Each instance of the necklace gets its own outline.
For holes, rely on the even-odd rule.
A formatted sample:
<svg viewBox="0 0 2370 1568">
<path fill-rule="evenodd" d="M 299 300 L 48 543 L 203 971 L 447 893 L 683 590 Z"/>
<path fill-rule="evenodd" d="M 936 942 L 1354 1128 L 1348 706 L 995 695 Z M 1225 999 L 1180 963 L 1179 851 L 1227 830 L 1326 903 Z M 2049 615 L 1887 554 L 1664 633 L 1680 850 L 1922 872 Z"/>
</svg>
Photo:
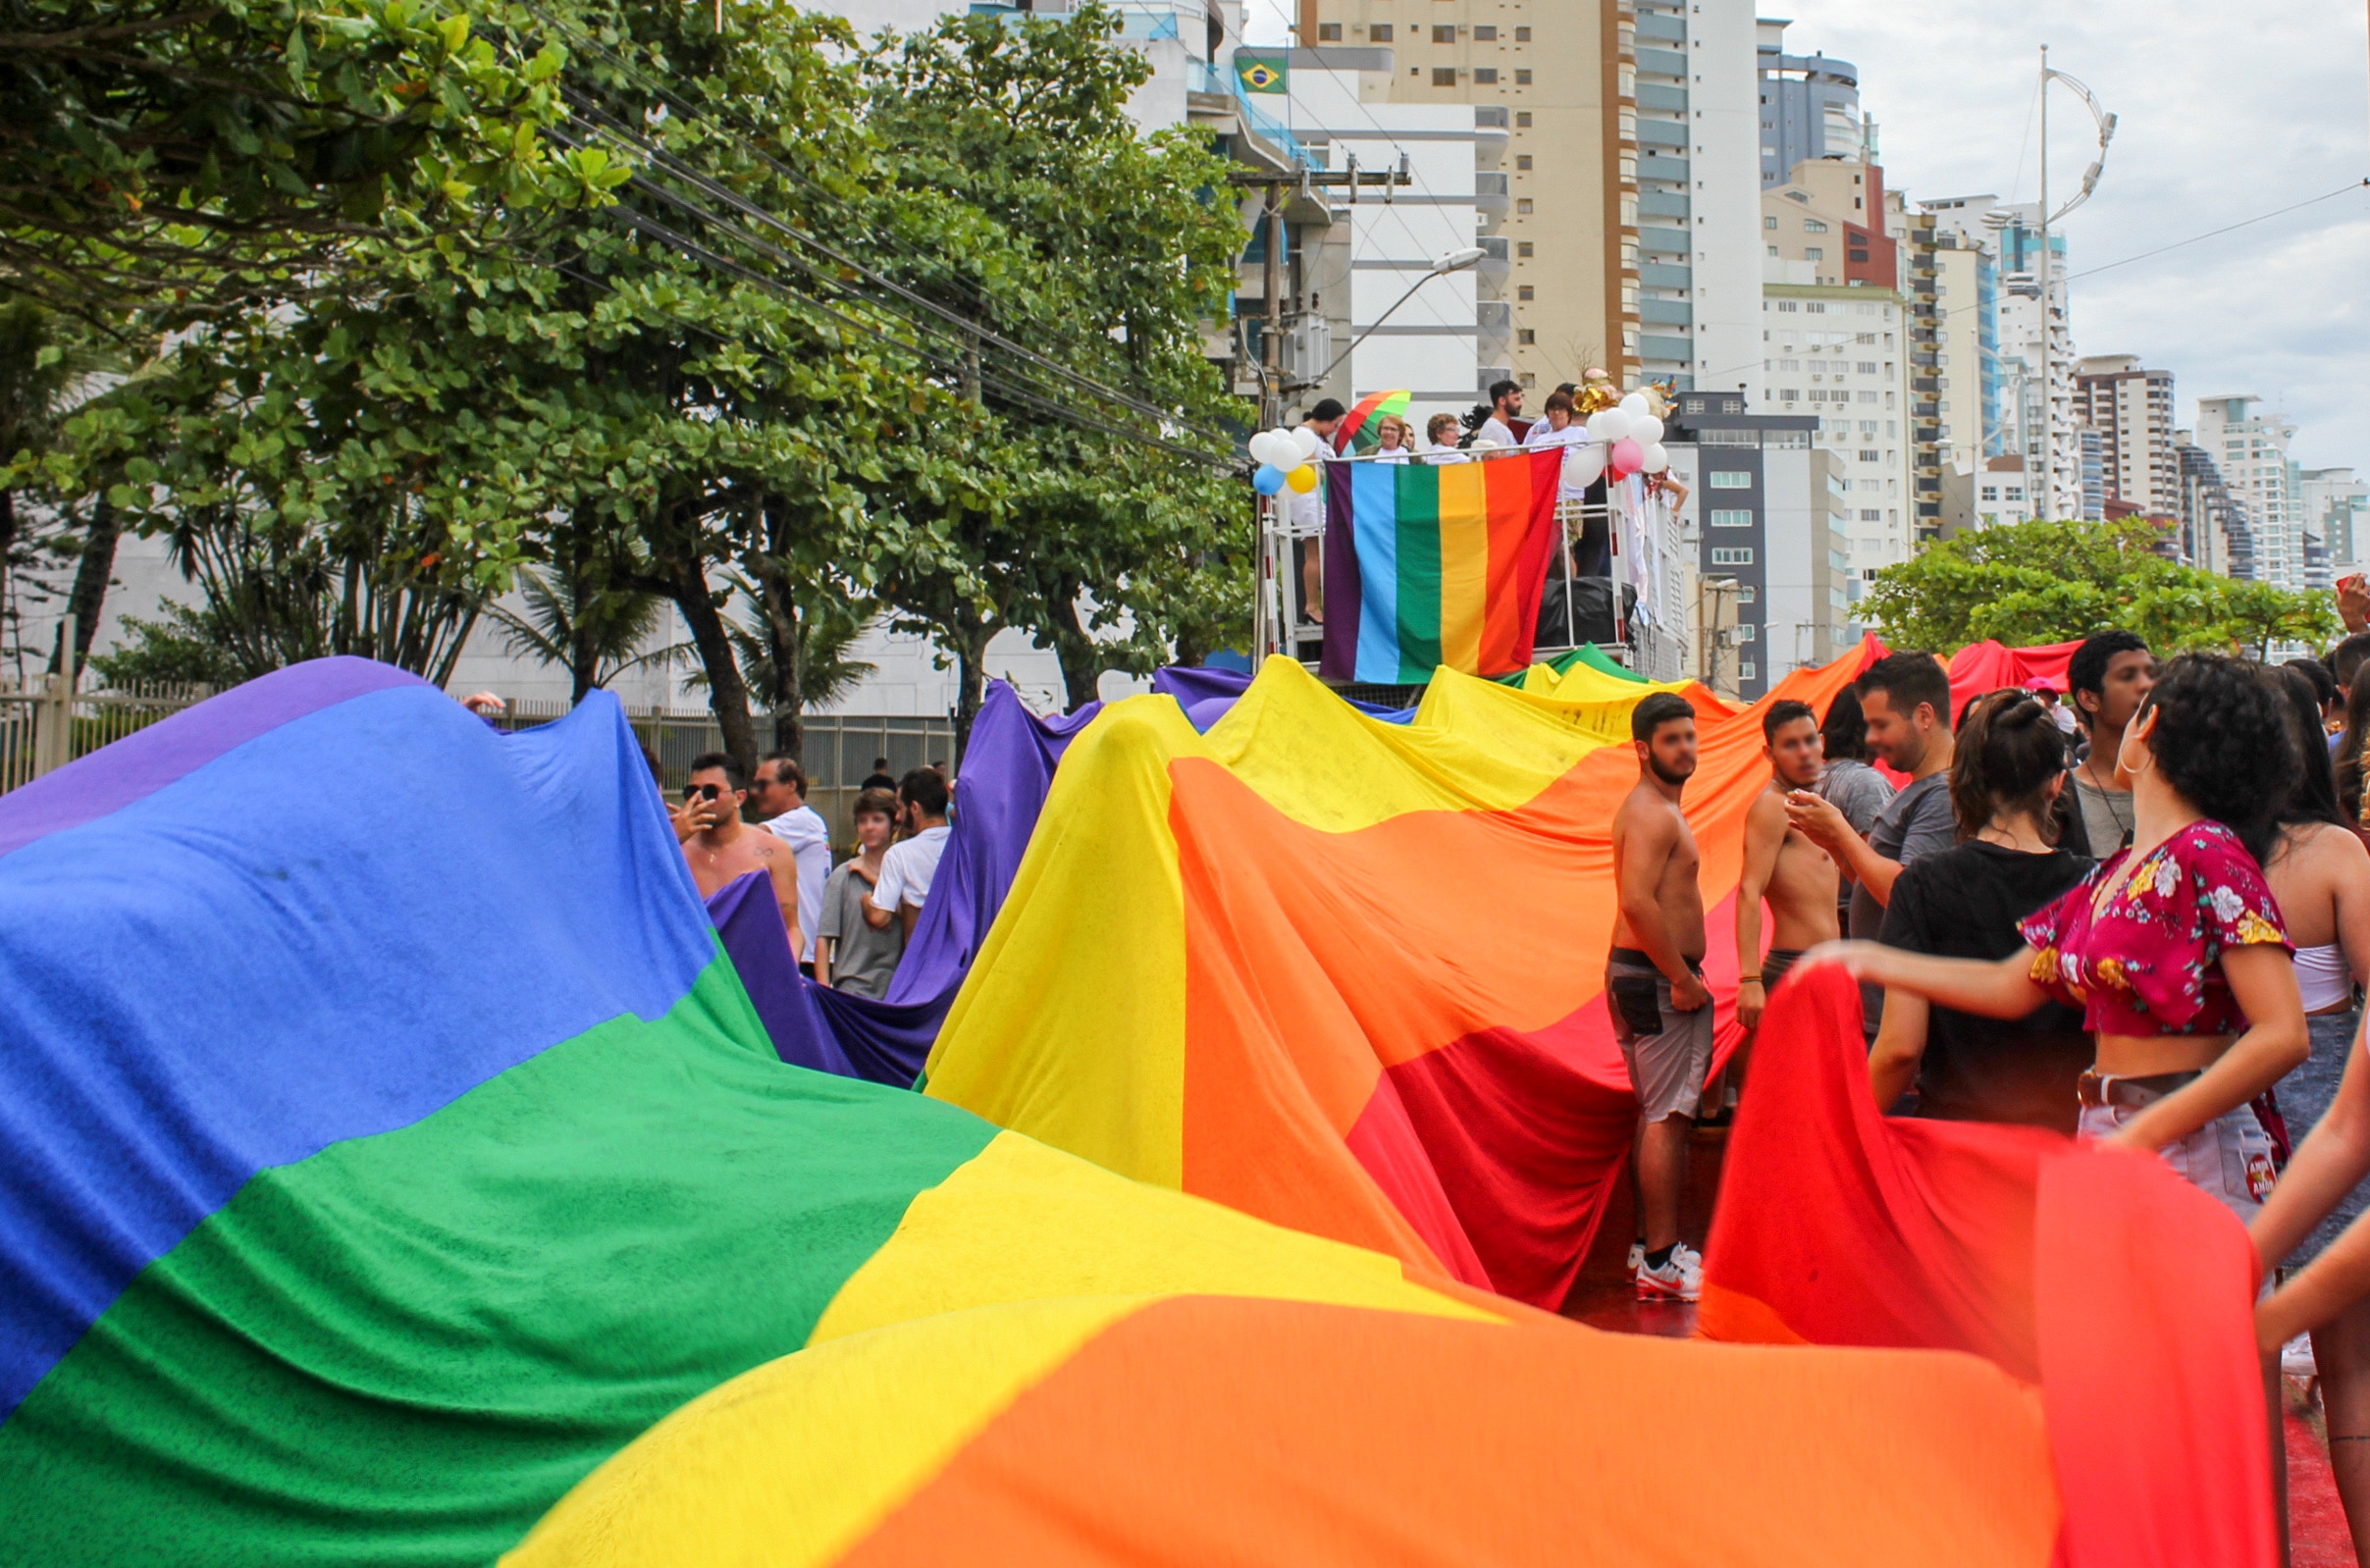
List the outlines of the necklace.
<svg viewBox="0 0 2370 1568">
<path fill-rule="evenodd" d="M 2134 817 L 2126 815 L 2126 809 L 2118 806 L 2115 796 L 2126 793 L 2114 790 L 2110 785 L 2099 780 L 2095 766 L 2096 758 L 2094 755 L 2083 762 L 2081 772 L 2102 802 L 2124 837 L 2129 840 L 2134 830 Z"/>
</svg>

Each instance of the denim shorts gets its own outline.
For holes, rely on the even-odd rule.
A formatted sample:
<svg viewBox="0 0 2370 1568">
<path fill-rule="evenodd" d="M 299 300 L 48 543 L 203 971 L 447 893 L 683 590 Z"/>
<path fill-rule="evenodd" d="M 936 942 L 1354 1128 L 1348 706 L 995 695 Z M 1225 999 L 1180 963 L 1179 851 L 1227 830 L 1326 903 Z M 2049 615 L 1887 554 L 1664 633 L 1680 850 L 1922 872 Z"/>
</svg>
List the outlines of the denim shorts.
<svg viewBox="0 0 2370 1568">
<path fill-rule="evenodd" d="M 2277 1095 L 2292 1143 L 2300 1147 L 2335 1099 L 2360 1019 L 2358 1009 L 2344 1013 L 2308 1017 L 2311 1056 L 2277 1084 Z M 2311 1261 L 2364 1211 L 2366 1184 L 2351 1190 L 2284 1262 L 2291 1271 Z"/>
<path fill-rule="evenodd" d="M 2243 1222 L 2252 1221 L 2277 1180 L 2270 1137 L 2247 1105 L 2222 1114 L 2194 1131 L 2160 1148 L 2160 1157 L 2186 1180 L 2223 1202 Z M 2140 1108 L 2114 1105 L 2082 1107 L 2077 1134 L 2084 1139 L 2102 1139 L 2114 1134 L 2140 1114 Z"/>
</svg>

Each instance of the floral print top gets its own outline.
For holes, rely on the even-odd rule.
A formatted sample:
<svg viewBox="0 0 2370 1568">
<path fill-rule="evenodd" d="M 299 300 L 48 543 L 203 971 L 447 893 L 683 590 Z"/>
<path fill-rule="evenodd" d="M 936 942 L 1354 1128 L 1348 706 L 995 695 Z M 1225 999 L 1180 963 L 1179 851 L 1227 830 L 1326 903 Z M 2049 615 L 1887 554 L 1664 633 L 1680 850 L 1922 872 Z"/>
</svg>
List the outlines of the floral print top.
<svg viewBox="0 0 2370 1568">
<path fill-rule="evenodd" d="M 2022 922 L 2020 930 L 2034 951 L 2031 974 L 2058 1001 L 2084 1009 L 2084 1025 L 2095 1032 L 2132 1036 L 2233 1034 L 2248 1027 L 2221 971 L 2220 957 L 2227 948 L 2273 943 L 2293 952 L 2280 913 L 2257 862 L 2229 827 L 2203 818 L 2179 830 L 2149 852 L 2103 904 L 2099 899 L 2132 853 L 2125 849 L 2102 862 L 2082 882 Z"/>
</svg>

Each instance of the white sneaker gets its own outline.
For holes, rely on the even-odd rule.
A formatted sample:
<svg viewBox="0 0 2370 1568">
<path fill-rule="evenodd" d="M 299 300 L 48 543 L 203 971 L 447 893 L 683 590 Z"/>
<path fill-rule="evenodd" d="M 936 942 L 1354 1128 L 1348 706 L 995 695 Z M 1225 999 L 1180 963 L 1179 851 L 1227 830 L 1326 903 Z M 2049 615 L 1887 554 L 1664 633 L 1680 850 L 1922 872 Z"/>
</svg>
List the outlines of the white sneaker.
<svg viewBox="0 0 2370 1568">
<path fill-rule="evenodd" d="M 1633 1240 L 1626 1257 L 1625 1270 L 1626 1277 L 1634 1281 L 1643 1264 L 1645 1249 L 1643 1241 Z"/>
<path fill-rule="evenodd" d="M 1643 1260 L 1636 1276 L 1636 1296 L 1643 1301 L 1668 1301 L 1695 1302 L 1701 1299 L 1702 1255 L 1682 1243 L 1675 1246 L 1669 1258 L 1659 1268 L 1646 1265 Z"/>
</svg>

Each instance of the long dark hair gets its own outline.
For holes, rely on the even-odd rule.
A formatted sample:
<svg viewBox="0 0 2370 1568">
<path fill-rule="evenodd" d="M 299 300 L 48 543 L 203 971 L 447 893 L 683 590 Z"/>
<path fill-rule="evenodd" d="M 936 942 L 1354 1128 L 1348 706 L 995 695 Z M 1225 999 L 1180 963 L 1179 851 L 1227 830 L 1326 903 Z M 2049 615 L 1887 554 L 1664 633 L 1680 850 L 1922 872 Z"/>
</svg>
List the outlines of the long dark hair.
<svg viewBox="0 0 2370 1568">
<path fill-rule="evenodd" d="M 2289 701 L 2259 665 L 2227 654 L 2189 653 L 2169 661 L 2133 720 L 2153 710 L 2158 716 L 2145 744 L 2166 782 L 2201 813 L 2230 827 L 2259 863 L 2268 857 L 2281 814 L 2296 785 L 2300 767 Z"/>
<path fill-rule="evenodd" d="M 1856 686 L 1845 686 L 1832 700 L 1821 727 L 1823 756 L 1828 761 L 1843 760 L 1869 761 L 1871 756 L 1867 741 L 1867 725 Z"/>
<path fill-rule="evenodd" d="M 2067 755 L 2064 739 L 2046 706 L 2025 691 L 2001 690 L 1971 699 L 1964 711 L 1948 781 L 1959 840 L 1971 839 L 2002 814 L 2028 814 L 2046 841 L 2054 843 L 2057 830 L 2049 810 L 2049 784 L 2066 772 Z"/>
<path fill-rule="evenodd" d="M 2341 810 L 2349 820 L 2359 820 L 2363 808 L 2364 779 L 2363 760 L 2365 747 L 2370 747 L 2370 682 L 2357 678 L 2348 692 L 2344 722 L 2334 757 L 2335 783 Z"/>
<path fill-rule="evenodd" d="M 2277 819 L 2282 829 L 2315 822 L 2346 827 L 2348 820 L 2340 806 L 2317 685 L 2308 673 L 2291 663 L 2265 672 L 2289 703 L 2291 733 L 2299 754 L 2299 776 Z"/>
</svg>

